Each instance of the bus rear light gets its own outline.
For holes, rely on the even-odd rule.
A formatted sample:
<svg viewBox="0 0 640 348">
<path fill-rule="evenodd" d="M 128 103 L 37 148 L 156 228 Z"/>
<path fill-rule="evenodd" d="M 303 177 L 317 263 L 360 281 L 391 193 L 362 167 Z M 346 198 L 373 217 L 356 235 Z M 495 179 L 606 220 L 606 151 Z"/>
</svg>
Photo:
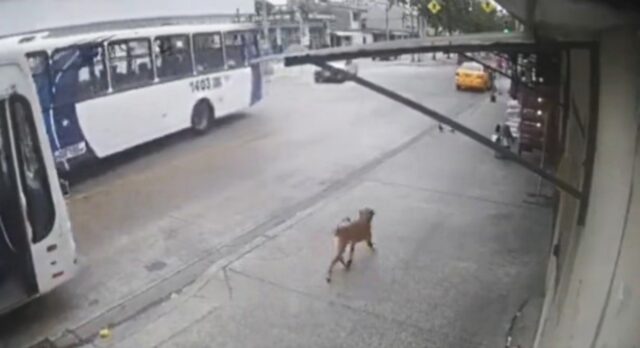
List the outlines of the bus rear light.
<svg viewBox="0 0 640 348">
<path fill-rule="evenodd" d="M 64 271 L 59 271 L 61 272 L 57 272 L 52 275 L 52 279 L 55 279 L 60 277 L 64 275 Z"/>
</svg>

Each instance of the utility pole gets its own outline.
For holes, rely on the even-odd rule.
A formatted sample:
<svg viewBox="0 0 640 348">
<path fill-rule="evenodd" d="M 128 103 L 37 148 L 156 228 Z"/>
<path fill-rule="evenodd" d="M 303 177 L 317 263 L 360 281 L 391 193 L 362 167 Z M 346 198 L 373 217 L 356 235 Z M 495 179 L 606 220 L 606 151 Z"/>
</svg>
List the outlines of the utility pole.
<svg viewBox="0 0 640 348">
<path fill-rule="evenodd" d="M 409 4 L 409 9 L 408 7 L 410 18 L 410 30 L 411 36 L 414 36 L 416 32 L 416 26 L 414 26 L 414 9 Z M 412 54 L 411 57 L 411 62 L 415 62 L 416 60 L 416 54 Z M 416 17 L 416 21 L 417 23 L 417 19 Z"/>
<path fill-rule="evenodd" d="M 417 28 L 418 38 L 422 39 L 424 36 L 426 28 L 425 20 L 424 19 L 420 12 L 419 8 L 416 8 L 416 16 Z M 423 55 L 424 54 L 420 53 L 417 56 L 418 63 L 422 61 Z"/>
<path fill-rule="evenodd" d="M 271 51 L 271 43 L 269 37 L 269 33 L 268 12 L 268 0 L 262 0 L 262 11 L 263 9 L 262 21 L 263 33 L 266 47 L 270 49 Z"/>
<path fill-rule="evenodd" d="M 298 14 L 299 20 L 299 29 L 300 42 L 301 46 L 305 46 L 305 40 L 306 36 L 304 20 L 304 14 L 302 9 L 299 4 L 296 10 Z"/>
<path fill-rule="evenodd" d="M 390 36 L 389 19 L 389 13 L 393 5 L 393 2 L 396 0 L 387 0 L 387 4 L 385 12 L 385 22 L 386 40 L 388 41 L 390 40 Z"/>
</svg>

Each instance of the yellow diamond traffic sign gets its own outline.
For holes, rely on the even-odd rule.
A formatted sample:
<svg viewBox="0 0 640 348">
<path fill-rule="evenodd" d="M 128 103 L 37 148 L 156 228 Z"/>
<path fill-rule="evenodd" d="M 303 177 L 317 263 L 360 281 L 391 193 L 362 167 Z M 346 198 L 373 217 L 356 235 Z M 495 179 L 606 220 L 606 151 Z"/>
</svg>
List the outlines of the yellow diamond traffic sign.
<svg viewBox="0 0 640 348">
<path fill-rule="evenodd" d="M 488 0 L 484 0 L 481 5 L 484 10 L 488 13 L 489 13 L 495 10 L 496 8 L 495 4 L 492 1 Z"/>
<path fill-rule="evenodd" d="M 433 13 L 431 14 L 437 14 L 442 8 L 442 6 L 436 0 L 432 0 L 428 5 L 428 9 Z"/>
</svg>

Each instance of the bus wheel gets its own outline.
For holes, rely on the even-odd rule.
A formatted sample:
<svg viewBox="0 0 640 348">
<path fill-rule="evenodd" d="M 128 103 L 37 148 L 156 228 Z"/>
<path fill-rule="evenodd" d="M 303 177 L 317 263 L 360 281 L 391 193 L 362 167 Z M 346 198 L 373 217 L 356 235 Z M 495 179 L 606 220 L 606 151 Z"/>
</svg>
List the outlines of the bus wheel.
<svg viewBox="0 0 640 348">
<path fill-rule="evenodd" d="M 194 107 L 192 114 L 191 120 L 192 128 L 196 133 L 203 133 L 207 131 L 210 127 L 214 116 L 213 109 L 209 102 L 205 100 L 200 100 Z"/>
</svg>

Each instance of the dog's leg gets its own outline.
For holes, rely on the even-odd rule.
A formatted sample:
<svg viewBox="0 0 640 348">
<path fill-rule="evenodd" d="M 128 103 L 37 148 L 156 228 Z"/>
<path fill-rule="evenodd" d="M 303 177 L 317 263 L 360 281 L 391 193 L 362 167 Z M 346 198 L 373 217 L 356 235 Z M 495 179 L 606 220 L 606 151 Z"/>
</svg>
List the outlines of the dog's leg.
<svg viewBox="0 0 640 348">
<path fill-rule="evenodd" d="M 328 282 L 330 282 L 333 268 L 337 262 L 341 263 L 346 267 L 343 257 L 344 252 L 346 248 L 346 243 L 343 243 L 338 237 L 336 240 L 337 252 L 329 267 L 326 280 Z"/>
<path fill-rule="evenodd" d="M 341 255 L 339 259 L 340 263 L 346 268 L 348 267 L 347 264 L 347 262 L 346 264 L 342 255 Z"/>
<path fill-rule="evenodd" d="M 349 254 L 349 258 L 347 262 L 346 263 L 345 268 L 348 270 L 352 264 L 355 247 L 355 243 L 352 242 L 350 245 Z"/>
<path fill-rule="evenodd" d="M 341 256 L 339 255 L 332 260 L 332 261 L 329 267 L 327 275 L 326 280 L 328 283 L 331 282 L 331 277 L 333 268 L 337 262 L 341 260 Z"/>
<path fill-rule="evenodd" d="M 371 239 L 368 239 L 367 242 L 366 241 L 368 247 L 373 251 L 375 251 L 374 245 Z"/>
</svg>

